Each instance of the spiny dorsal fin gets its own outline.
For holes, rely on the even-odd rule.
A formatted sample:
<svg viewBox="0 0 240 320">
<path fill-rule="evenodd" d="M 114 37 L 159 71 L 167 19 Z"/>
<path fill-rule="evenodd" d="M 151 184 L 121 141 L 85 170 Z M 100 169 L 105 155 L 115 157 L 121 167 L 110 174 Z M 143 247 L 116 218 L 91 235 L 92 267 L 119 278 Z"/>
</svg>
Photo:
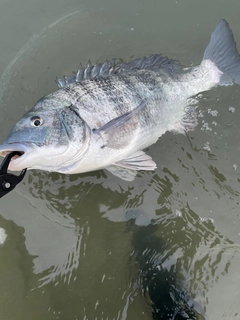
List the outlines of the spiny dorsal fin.
<svg viewBox="0 0 240 320">
<path fill-rule="evenodd" d="M 110 62 L 106 61 L 103 64 L 99 63 L 93 66 L 90 60 L 89 60 L 87 65 L 84 69 L 81 64 L 76 75 L 64 76 L 64 78 L 62 79 L 57 78 L 56 81 L 60 89 L 72 83 L 78 83 L 83 81 L 86 80 L 97 78 L 105 78 L 109 76 L 114 70 L 113 66 Z"/>
<path fill-rule="evenodd" d="M 111 64 L 108 60 L 103 63 L 99 63 L 93 66 L 90 60 L 89 60 L 86 68 L 83 68 L 81 64 L 76 75 L 66 76 L 62 79 L 57 78 L 56 82 L 60 88 L 62 88 L 70 84 L 74 83 L 78 83 L 85 80 L 97 78 L 101 79 L 107 78 L 109 75 L 114 74 L 118 75 L 122 73 L 127 73 L 132 71 L 145 70 L 151 70 L 158 71 L 162 70 L 170 75 L 178 68 L 181 66 L 175 61 L 166 57 L 164 57 L 159 54 L 154 54 L 144 58 L 136 59 L 127 63 L 123 63 L 115 64 L 115 59 Z"/>
</svg>

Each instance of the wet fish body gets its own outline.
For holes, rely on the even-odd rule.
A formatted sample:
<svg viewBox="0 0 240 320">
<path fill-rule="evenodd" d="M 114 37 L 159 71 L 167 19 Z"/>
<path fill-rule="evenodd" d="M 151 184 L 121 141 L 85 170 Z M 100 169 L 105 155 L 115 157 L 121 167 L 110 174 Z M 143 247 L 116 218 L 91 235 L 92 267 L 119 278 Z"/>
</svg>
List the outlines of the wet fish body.
<svg viewBox="0 0 240 320">
<path fill-rule="evenodd" d="M 72 75 L 58 80 L 59 89 L 39 100 L 35 106 L 18 121 L 5 141 L 0 147 L 0 155 L 4 156 L 12 151 L 20 151 L 23 155 L 11 162 L 10 170 L 18 171 L 26 167 L 30 169 L 39 169 L 69 174 L 86 172 L 105 168 L 117 176 L 125 180 L 133 180 L 138 170 L 154 170 L 157 166 L 150 156 L 141 151 L 156 142 L 166 131 L 173 131 L 181 133 L 194 129 L 197 124 L 196 112 L 193 107 L 187 105 L 188 98 L 218 85 L 231 85 L 235 83 L 240 84 L 240 59 L 232 33 L 226 21 L 221 19 L 212 34 L 210 42 L 205 50 L 203 60 L 199 66 L 186 68 L 174 61 L 157 54 L 127 63 L 121 63 L 115 66 L 107 62 L 93 66 L 90 62 L 86 68 L 81 67 L 76 75 Z"/>
</svg>

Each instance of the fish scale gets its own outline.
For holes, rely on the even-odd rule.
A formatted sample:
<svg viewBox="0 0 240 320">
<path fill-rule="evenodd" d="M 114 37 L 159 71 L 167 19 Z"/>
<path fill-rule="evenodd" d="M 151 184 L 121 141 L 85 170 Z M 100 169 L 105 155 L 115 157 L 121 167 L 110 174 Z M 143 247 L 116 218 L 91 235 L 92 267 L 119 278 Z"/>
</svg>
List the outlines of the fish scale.
<svg viewBox="0 0 240 320">
<path fill-rule="evenodd" d="M 221 20 L 216 26 L 209 43 L 205 50 L 202 62 L 198 66 L 190 67 L 185 67 L 173 60 L 158 54 L 152 55 L 124 63 L 113 64 L 108 61 L 94 65 L 89 61 L 86 68 L 80 67 L 77 73 L 57 80 L 59 89 L 39 100 L 33 108 L 29 111 L 17 122 L 4 142 L 0 147 L 0 155 L 4 156 L 13 151 L 19 151 L 20 156 L 10 162 L 9 169 L 16 171 L 26 168 L 31 169 L 39 169 L 69 174 L 79 173 L 102 169 L 106 169 L 118 177 L 129 181 L 133 180 L 139 170 L 156 170 L 157 164 L 143 150 L 153 144 L 167 131 L 182 133 L 195 129 L 197 122 L 196 110 L 186 102 L 193 96 L 219 85 L 225 85 L 240 84 L 240 59 L 233 36 L 228 24 L 225 20 Z"/>
</svg>

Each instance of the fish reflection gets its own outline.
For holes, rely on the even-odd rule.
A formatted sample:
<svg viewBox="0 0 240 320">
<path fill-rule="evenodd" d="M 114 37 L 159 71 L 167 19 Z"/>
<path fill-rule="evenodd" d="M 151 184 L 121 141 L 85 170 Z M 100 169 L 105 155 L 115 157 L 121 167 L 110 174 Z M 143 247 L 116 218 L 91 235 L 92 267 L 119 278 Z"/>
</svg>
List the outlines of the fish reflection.
<svg viewBox="0 0 240 320">
<path fill-rule="evenodd" d="M 176 214 L 161 214 L 156 224 L 145 227 L 140 227 L 135 225 L 131 222 L 128 227 L 133 233 L 132 243 L 134 250 L 134 255 L 130 258 L 138 263 L 139 269 L 139 279 L 138 284 L 140 291 L 145 297 L 147 303 L 152 305 L 152 319 L 174 320 L 193 319 L 215 319 L 214 315 L 213 306 L 209 302 L 213 300 L 212 293 L 220 292 L 226 289 L 218 284 L 220 279 L 226 277 L 231 283 L 236 274 L 229 273 L 230 266 L 237 255 L 240 259 L 240 247 L 222 236 L 215 228 L 210 220 L 201 219 L 191 210 L 188 205 Z M 235 314 L 232 309 L 227 311 L 218 305 L 218 314 L 222 314 L 223 318 L 219 317 L 218 319 L 238 319 L 239 313 L 237 298 L 231 296 L 231 305 L 234 306 Z"/>
<path fill-rule="evenodd" d="M 4 234 L 7 236 L 6 241 L 0 247 L 0 272 L 1 276 L 0 295 L 0 319 L 15 319 L 18 315 L 22 314 L 22 309 L 27 309 L 27 304 L 26 297 L 29 293 L 29 283 L 33 282 L 32 272 L 34 256 L 30 256 L 24 244 L 25 240 L 24 229 L 15 224 L 13 221 L 2 218 L 3 210 L 0 210 L 0 229 L 5 230 Z M 6 307 L 10 304 L 11 302 L 11 307 Z"/>
<path fill-rule="evenodd" d="M 29 253 L 37 257 L 34 260 L 34 272 L 40 275 L 40 287 L 50 282 L 58 283 L 62 281 L 69 283 L 75 276 L 81 260 L 85 259 L 88 240 L 92 228 L 91 223 L 91 212 L 92 214 L 92 219 L 101 218 L 99 211 L 104 205 L 98 205 L 104 200 L 105 206 L 119 206 L 119 203 L 128 197 L 130 192 L 126 182 L 125 190 L 117 184 L 111 183 L 103 172 L 92 173 L 92 175 L 70 176 L 33 171 L 27 178 L 21 187 L 18 191 L 33 209 L 33 215 L 24 220 L 24 226 L 27 240 L 26 243 Z M 23 218 L 16 223 L 23 224 Z M 121 189 L 122 193 L 118 193 Z M 118 198 L 118 202 L 114 201 Z M 14 220 L 18 220 L 15 216 Z"/>
<path fill-rule="evenodd" d="M 32 172 L 19 192 L 33 209 L 33 216 L 25 219 L 26 248 L 34 258 L 34 273 L 38 274 L 39 286 L 45 286 L 53 284 L 62 291 L 71 288 L 73 295 L 83 302 L 83 307 L 75 310 L 76 317 L 89 319 L 94 316 L 97 320 L 100 313 L 107 319 L 124 319 L 139 318 L 143 312 L 148 319 L 180 320 L 185 319 L 214 319 L 213 305 L 214 293 L 224 291 L 225 287 L 219 283 L 222 278 L 230 282 L 236 277 L 236 272 L 228 272 L 240 254 L 239 247 L 218 231 L 210 219 L 202 219 L 188 204 L 186 192 L 178 186 L 179 178 L 170 168 L 163 168 L 161 176 L 157 174 L 138 176 L 134 183 L 118 182 L 103 171 L 79 176 L 67 176 L 42 172 Z M 233 301 L 234 314 L 238 314 L 238 303 Z M 220 314 L 224 314 L 225 310 L 219 306 Z M 19 226 L 23 224 L 22 217 L 18 222 Z M 66 315 L 71 313 L 66 307 Z M 70 295 L 64 299 L 74 298 Z M 118 290 L 114 291 L 116 285 Z"/>
</svg>

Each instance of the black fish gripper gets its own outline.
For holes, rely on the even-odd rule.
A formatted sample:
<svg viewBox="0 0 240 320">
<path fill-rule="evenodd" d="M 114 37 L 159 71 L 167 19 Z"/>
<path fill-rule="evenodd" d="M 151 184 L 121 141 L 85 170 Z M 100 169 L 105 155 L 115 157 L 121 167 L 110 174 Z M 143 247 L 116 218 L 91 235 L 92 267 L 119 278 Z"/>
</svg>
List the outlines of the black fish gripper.
<svg viewBox="0 0 240 320">
<path fill-rule="evenodd" d="M 2 197 L 14 189 L 18 183 L 20 183 L 23 179 L 27 170 L 28 169 L 23 169 L 19 175 L 12 174 L 7 172 L 11 159 L 16 155 L 21 156 L 21 153 L 18 151 L 13 151 L 6 156 L 0 166 L 0 198 Z"/>
</svg>

